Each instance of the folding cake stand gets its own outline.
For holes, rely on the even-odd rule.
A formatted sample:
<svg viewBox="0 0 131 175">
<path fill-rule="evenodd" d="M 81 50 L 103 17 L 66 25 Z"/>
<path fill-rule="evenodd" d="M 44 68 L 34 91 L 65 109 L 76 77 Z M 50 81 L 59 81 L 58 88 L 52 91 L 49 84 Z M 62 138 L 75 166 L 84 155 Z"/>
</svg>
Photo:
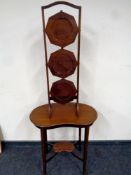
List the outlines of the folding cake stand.
<svg viewBox="0 0 131 175">
<path fill-rule="evenodd" d="M 46 167 L 47 162 L 51 160 L 56 154 L 64 151 L 69 152 L 74 156 L 83 162 L 83 175 L 87 175 L 87 152 L 88 142 L 89 128 L 97 118 L 97 114 L 95 110 L 90 105 L 84 104 L 79 103 L 79 77 L 80 55 L 80 41 L 81 19 L 81 6 L 77 6 L 73 4 L 66 2 L 62 1 L 58 1 L 53 3 L 46 6 L 42 6 L 42 17 L 43 25 L 44 45 L 46 66 L 47 85 L 48 95 L 48 103 L 38 107 L 31 112 L 30 118 L 31 122 L 38 128 L 40 129 L 41 133 L 42 156 L 43 160 L 43 170 L 42 174 L 45 175 L 47 174 Z M 52 156 L 47 159 L 48 148 L 47 137 L 47 129 L 59 128 L 57 127 L 75 127 L 79 129 L 78 140 L 76 143 L 64 142 L 57 142 L 50 147 L 53 149 L 54 153 Z M 62 5 L 69 6 L 75 9 L 78 13 L 78 22 L 76 22 L 75 18 L 71 15 L 62 11 L 60 11 L 52 16 L 48 19 L 47 23 L 45 23 L 45 9 L 50 8 L 57 5 Z M 76 154 L 76 149 L 81 151 L 81 128 L 84 128 L 84 149 L 83 158 Z M 56 51 L 50 54 L 48 58 L 47 38 L 49 39 L 50 43 L 58 46 L 61 48 Z M 74 41 L 77 40 L 77 51 L 76 55 L 71 51 L 65 49 L 65 47 L 71 44 L 75 44 Z M 49 72 L 50 71 L 52 75 L 60 78 L 60 80 L 56 81 L 51 86 Z M 71 81 L 66 78 L 73 74 L 76 74 L 76 85 Z M 52 100 L 56 103 L 51 103 Z"/>
</svg>

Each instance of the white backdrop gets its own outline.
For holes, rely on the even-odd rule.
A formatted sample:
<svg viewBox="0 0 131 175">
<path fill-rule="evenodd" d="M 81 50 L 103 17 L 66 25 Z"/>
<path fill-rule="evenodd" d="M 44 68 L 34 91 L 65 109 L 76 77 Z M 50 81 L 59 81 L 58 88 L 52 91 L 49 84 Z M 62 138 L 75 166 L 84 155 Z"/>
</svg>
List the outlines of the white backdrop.
<svg viewBox="0 0 131 175">
<path fill-rule="evenodd" d="M 122 140 L 131 139 L 131 56 L 131 0 L 72 0 L 68 1 L 82 6 L 82 26 L 81 49 L 80 87 L 80 101 L 92 105 L 98 111 L 98 119 L 92 127 L 90 131 L 90 140 Z M 47 102 L 47 96 L 45 70 L 42 28 L 41 11 L 41 6 L 52 2 L 54 1 L 48 0 L 44 1 L 40 0 L 25 0 L 21 1 L 15 0 L 0 0 L 0 125 L 4 140 L 39 140 L 40 138 L 38 129 L 33 126 L 29 119 L 29 115 L 32 109 L 37 106 Z M 77 130 L 72 128 L 71 129 L 63 128 L 49 131 L 48 135 L 50 140 L 67 139 L 77 139 Z"/>
</svg>

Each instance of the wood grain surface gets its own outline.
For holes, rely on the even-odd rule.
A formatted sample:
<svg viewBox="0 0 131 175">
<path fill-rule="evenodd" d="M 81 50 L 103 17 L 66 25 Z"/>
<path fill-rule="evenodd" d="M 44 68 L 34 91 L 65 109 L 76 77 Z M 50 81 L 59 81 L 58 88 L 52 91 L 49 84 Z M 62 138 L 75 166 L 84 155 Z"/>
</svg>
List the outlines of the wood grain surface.
<svg viewBox="0 0 131 175">
<path fill-rule="evenodd" d="M 64 141 L 65 142 L 59 142 L 54 144 L 53 147 L 54 152 L 60 152 L 58 153 L 63 152 L 71 152 L 76 149 L 75 148 L 75 147 L 73 143 L 68 142 Z"/>
<path fill-rule="evenodd" d="M 52 115 L 53 116 L 49 117 L 48 106 L 48 104 L 43 105 L 38 107 L 32 111 L 30 115 L 30 119 L 35 126 L 44 128 L 48 128 L 62 126 L 77 126 L 75 127 L 82 126 L 80 127 L 90 125 L 96 120 L 97 116 L 96 110 L 91 107 L 91 106 L 84 104 L 79 104 L 79 116 L 76 115 L 76 108 L 75 103 L 69 103 L 62 105 L 63 104 L 53 103 L 52 106 Z"/>
</svg>

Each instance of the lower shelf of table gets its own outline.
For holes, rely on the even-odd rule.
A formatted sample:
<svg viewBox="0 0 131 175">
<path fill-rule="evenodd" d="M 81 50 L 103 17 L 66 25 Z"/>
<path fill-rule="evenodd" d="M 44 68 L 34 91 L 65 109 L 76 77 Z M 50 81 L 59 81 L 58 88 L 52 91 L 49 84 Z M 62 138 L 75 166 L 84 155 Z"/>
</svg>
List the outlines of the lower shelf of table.
<svg viewBox="0 0 131 175">
<path fill-rule="evenodd" d="M 73 152 L 75 149 L 75 147 L 73 143 L 64 141 L 65 142 L 59 142 L 54 144 L 53 147 L 53 151 L 55 152 L 59 152 L 57 153 L 62 152 Z"/>
<path fill-rule="evenodd" d="M 57 142 L 53 144 L 48 144 L 48 151 L 47 162 L 53 159 L 58 153 L 65 152 L 70 153 L 75 157 L 80 160 L 83 161 L 83 157 L 82 159 L 83 155 L 82 157 L 83 151 L 81 150 L 81 146 L 79 142 L 79 141 L 72 143 L 74 142 L 65 141 L 61 141 L 63 142 Z"/>
</svg>

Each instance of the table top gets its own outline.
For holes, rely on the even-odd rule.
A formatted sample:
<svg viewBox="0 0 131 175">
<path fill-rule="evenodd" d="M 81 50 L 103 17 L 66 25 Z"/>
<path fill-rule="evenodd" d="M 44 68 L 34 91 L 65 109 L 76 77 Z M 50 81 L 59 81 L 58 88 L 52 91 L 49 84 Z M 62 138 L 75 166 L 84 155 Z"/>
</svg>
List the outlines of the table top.
<svg viewBox="0 0 131 175">
<path fill-rule="evenodd" d="M 67 126 L 80 127 L 84 127 L 90 125 L 95 121 L 97 117 L 97 113 L 95 109 L 92 107 L 88 105 L 79 103 L 79 116 L 76 115 L 76 108 L 75 103 L 69 103 L 62 105 L 64 104 L 53 103 L 52 106 L 52 114 L 50 118 L 49 113 L 49 105 L 47 104 L 40 106 L 36 108 L 32 111 L 30 115 L 30 119 L 34 125 L 40 128 L 54 128 L 62 126 Z"/>
</svg>

